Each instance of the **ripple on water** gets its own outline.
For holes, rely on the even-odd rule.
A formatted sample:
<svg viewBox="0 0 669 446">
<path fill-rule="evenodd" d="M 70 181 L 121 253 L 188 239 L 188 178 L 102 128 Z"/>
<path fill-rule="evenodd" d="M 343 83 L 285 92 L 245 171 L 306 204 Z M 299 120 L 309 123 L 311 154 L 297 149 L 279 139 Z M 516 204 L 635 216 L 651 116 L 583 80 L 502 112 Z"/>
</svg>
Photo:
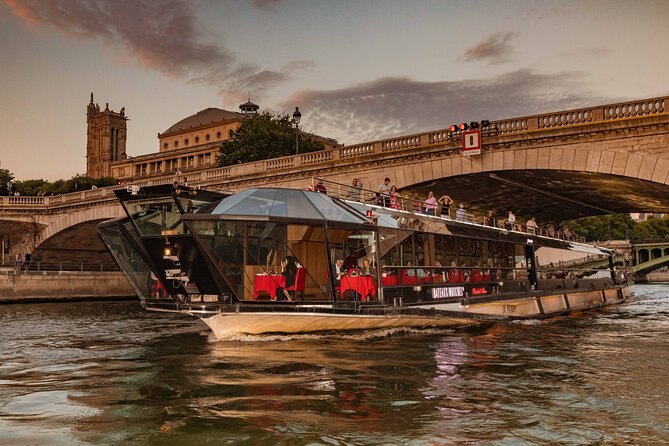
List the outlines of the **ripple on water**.
<svg viewBox="0 0 669 446">
<path fill-rule="evenodd" d="M 628 304 L 582 315 L 527 323 L 497 324 L 475 331 L 427 330 L 379 330 L 367 332 L 300 335 L 237 336 L 222 341 L 215 339 L 199 320 L 172 315 L 145 312 L 135 303 L 91 303 L 0 306 L 0 378 L 0 444 L 151 444 L 172 445 L 195 444 L 363 444 L 367 445 L 506 444 L 644 444 L 669 444 L 669 349 L 666 337 L 669 320 L 669 286 L 637 287 L 637 298 Z"/>
</svg>

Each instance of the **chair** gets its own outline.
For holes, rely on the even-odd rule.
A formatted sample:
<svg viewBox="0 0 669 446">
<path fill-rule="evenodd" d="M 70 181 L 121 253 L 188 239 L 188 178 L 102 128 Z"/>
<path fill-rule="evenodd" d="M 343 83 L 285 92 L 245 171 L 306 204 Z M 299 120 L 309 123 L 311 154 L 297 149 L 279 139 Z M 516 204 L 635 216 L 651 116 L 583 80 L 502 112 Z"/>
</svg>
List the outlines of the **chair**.
<svg viewBox="0 0 669 446">
<path fill-rule="evenodd" d="M 415 285 L 417 282 L 417 277 L 414 275 L 409 275 L 405 273 L 402 278 L 402 284 L 405 285 Z"/>
<path fill-rule="evenodd" d="M 304 294 L 306 278 L 306 268 L 297 268 L 297 270 L 294 284 L 290 287 L 286 287 L 285 290 L 291 292 L 294 296 L 297 292 L 301 293 L 301 298 L 304 299 Z"/>
</svg>

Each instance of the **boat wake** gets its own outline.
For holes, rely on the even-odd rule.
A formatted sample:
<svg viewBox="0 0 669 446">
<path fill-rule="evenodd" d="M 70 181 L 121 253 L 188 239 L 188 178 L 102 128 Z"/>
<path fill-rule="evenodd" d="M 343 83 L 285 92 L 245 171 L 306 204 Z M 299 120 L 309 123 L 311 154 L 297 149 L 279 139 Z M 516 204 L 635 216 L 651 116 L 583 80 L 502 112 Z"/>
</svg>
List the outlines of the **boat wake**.
<svg viewBox="0 0 669 446">
<path fill-rule="evenodd" d="M 326 340 L 330 339 L 335 340 L 366 341 L 404 335 L 422 335 L 445 334 L 454 333 L 455 329 L 445 328 L 429 328 L 423 329 L 398 327 L 394 328 L 372 330 L 368 330 L 352 332 L 336 332 L 332 331 L 328 332 L 293 334 L 252 334 L 234 333 L 228 334 L 221 338 L 218 338 L 211 333 L 208 338 L 209 342 L 272 342 Z"/>
</svg>

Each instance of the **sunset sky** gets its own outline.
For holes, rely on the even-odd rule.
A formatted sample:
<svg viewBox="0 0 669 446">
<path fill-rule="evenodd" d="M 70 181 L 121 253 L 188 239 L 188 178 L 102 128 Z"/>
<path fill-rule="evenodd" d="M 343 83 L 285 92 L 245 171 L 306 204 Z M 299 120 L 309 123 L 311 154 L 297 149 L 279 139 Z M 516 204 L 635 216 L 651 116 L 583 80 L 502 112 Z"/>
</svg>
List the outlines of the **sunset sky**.
<svg viewBox="0 0 669 446">
<path fill-rule="evenodd" d="M 176 0 L 154 1 L 112 0 L 0 0 L 0 155 L 1 167 L 12 171 L 18 180 L 67 178 L 85 171 L 86 125 L 85 114 L 91 91 L 102 108 L 107 104 L 117 112 L 124 106 L 128 117 L 127 155 L 134 156 L 158 151 L 157 134 L 183 118 L 211 106 L 238 112 L 238 105 L 250 98 L 265 111 L 290 113 L 300 106 L 303 130 L 338 139 L 342 143 L 349 144 L 442 128 L 454 122 L 511 117 L 641 98 L 669 95 L 669 0 L 614 1 L 561 1 L 251 0 Z"/>
</svg>

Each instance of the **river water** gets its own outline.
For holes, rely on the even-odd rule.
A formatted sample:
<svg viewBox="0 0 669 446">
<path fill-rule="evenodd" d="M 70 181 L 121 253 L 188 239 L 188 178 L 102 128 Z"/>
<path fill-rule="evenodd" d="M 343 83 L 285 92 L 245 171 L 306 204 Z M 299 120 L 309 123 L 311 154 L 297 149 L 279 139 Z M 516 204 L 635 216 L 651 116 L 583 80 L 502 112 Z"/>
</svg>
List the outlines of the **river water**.
<svg viewBox="0 0 669 446">
<path fill-rule="evenodd" d="M 302 445 L 440 445 L 444 444 L 537 445 L 669 444 L 669 285 L 637 285 L 635 298 L 623 306 L 540 322 L 500 324 L 468 331 L 394 331 L 294 336 L 257 336 L 217 342 L 202 322 L 185 316 L 146 312 L 135 302 L 116 302 L 0 305 L 0 445 L 199 445 L 203 444 Z"/>
</svg>

